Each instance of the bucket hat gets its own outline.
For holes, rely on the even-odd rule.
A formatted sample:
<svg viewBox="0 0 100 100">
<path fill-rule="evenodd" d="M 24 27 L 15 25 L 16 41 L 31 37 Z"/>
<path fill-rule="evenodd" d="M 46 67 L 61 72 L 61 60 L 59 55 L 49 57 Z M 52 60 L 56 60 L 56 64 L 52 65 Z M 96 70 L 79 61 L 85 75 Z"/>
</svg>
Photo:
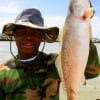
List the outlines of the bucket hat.
<svg viewBox="0 0 100 100">
<path fill-rule="evenodd" d="M 31 28 L 43 30 L 43 31 L 45 35 L 45 41 L 50 43 L 55 42 L 58 36 L 59 32 L 59 28 L 55 26 L 53 27 L 48 27 L 44 26 L 44 20 L 41 13 L 38 9 L 32 8 L 28 9 L 26 9 L 21 12 L 16 18 L 14 23 L 9 23 L 4 25 L 2 32 L 4 34 L 8 35 L 9 36 L 13 36 L 13 29 L 18 26 L 22 26 L 31 27 Z"/>
</svg>

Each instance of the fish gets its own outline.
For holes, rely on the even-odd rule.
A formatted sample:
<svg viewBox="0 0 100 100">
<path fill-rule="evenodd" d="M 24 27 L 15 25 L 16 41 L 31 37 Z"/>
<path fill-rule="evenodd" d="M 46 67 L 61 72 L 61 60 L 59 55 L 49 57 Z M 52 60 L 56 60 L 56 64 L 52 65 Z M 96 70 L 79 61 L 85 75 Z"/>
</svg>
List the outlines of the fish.
<svg viewBox="0 0 100 100">
<path fill-rule="evenodd" d="M 94 13 L 94 9 L 90 4 L 90 0 L 70 0 L 69 3 L 68 11 L 67 15 L 65 19 L 65 21 L 61 30 L 61 36 L 62 34 L 61 40 L 61 44 L 60 59 L 61 67 L 62 79 L 63 85 L 66 91 L 67 95 L 67 100 L 77 100 L 77 96 L 80 85 L 85 82 L 85 77 L 84 73 L 86 66 L 89 54 L 89 47 L 91 35 L 91 17 L 92 17 Z"/>
</svg>

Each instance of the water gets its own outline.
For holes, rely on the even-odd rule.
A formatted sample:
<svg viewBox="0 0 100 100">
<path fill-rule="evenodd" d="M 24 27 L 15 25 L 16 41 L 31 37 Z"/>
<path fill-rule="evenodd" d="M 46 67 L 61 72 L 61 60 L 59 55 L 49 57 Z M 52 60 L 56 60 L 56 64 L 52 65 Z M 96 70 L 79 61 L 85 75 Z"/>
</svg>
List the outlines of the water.
<svg viewBox="0 0 100 100">
<path fill-rule="evenodd" d="M 10 45 L 9 41 L 0 41 L 0 63 L 4 61 L 10 57 L 11 57 L 10 49 Z M 59 53 L 60 49 L 60 45 L 59 42 L 55 42 L 57 43 L 46 43 L 44 50 L 44 52 L 49 53 Z M 17 53 L 17 48 L 15 43 L 13 40 L 12 45 L 12 50 L 15 56 Z M 100 58 L 100 43 L 96 43 L 97 48 L 99 55 Z M 40 47 L 40 52 L 43 46 L 43 42 Z"/>
<path fill-rule="evenodd" d="M 82 85 L 79 90 L 78 96 L 78 100 L 100 100 L 100 74 L 98 77 L 88 80 L 86 80 L 87 85 L 86 83 L 86 85 Z M 0 63 L 6 60 L 10 57 L 11 57 L 9 43 L 8 41 L 2 42 L 0 40 Z M 59 53 L 60 49 L 60 47 L 59 43 L 48 44 L 48 42 L 45 47 L 44 52 L 49 53 Z M 17 52 L 17 50 L 16 45 L 14 41 L 12 44 L 12 50 L 14 54 L 15 56 Z M 100 43 L 98 43 L 96 44 L 99 55 L 99 59 L 100 57 Z M 43 46 L 43 44 L 41 44 L 40 49 L 41 50 Z"/>
<path fill-rule="evenodd" d="M 6 60 L 10 57 L 11 57 L 10 48 L 10 42 L 8 41 L 0 41 L 0 63 L 4 62 Z M 46 43 L 44 50 L 44 52 L 49 53 L 59 53 L 60 47 L 59 43 Z M 17 53 L 17 48 L 15 43 L 13 40 L 12 45 L 12 50 L 15 56 Z M 40 52 L 41 51 L 43 47 L 43 43 L 41 43 L 39 50 L 40 48 Z"/>
</svg>

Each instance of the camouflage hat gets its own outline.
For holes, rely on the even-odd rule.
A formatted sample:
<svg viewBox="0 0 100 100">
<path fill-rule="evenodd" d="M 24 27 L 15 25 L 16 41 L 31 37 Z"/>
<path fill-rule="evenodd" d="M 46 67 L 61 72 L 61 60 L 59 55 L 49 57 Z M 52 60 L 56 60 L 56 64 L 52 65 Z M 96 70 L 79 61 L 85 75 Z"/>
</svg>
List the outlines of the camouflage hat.
<svg viewBox="0 0 100 100">
<path fill-rule="evenodd" d="M 45 27 L 44 24 L 44 20 L 42 16 L 40 11 L 39 10 L 34 8 L 29 8 L 31 9 L 26 9 L 21 12 L 16 18 L 14 23 L 9 23 L 5 25 L 4 25 L 2 33 L 6 34 L 7 35 L 11 35 L 12 37 L 13 33 L 14 32 L 12 32 L 14 28 L 20 25 L 20 26 L 24 26 L 31 27 L 31 28 L 43 30 L 43 31 L 45 34 L 45 41 L 51 43 L 51 42 L 55 42 L 58 36 L 59 32 L 59 28 L 55 26 L 56 27 Z"/>
</svg>

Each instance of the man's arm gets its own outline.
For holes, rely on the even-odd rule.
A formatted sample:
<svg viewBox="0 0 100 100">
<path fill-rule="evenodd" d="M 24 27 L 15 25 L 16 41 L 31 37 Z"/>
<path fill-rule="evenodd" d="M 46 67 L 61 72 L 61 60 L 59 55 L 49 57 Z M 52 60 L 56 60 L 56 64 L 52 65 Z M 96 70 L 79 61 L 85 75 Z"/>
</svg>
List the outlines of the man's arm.
<svg viewBox="0 0 100 100">
<path fill-rule="evenodd" d="M 4 83 L 6 82 L 3 82 L 4 72 L 5 68 L 6 70 L 7 68 L 8 67 L 3 64 L 0 64 L 0 100 L 5 100 L 6 98 L 6 94 L 4 88 Z"/>
<path fill-rule="evenodd" d="M 100 60 L 99 55 L 97 50 L 97 46 L 95 45 L 96 44 L 91 42 L 90 45 L 89 57 L 88 60 L 85 72 L 85 76 L 87 80 L 88 79 L 96 77 L 100 74 Z"/>
</svg>

